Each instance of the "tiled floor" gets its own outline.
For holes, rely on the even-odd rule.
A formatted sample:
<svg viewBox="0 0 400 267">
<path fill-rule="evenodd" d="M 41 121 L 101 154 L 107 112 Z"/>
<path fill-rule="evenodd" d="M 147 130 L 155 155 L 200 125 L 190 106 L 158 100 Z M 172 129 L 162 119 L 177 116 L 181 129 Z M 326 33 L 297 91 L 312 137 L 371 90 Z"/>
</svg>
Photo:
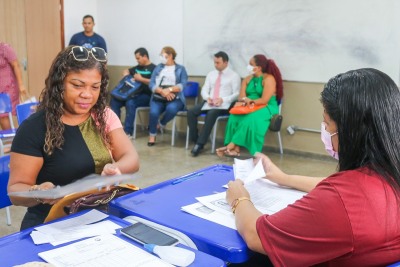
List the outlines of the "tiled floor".
<svg viewBox="0 0 400 267">
<path fill-rule="evenodd" d="M 234 159 L 228 158 L 220 158 L 210 152 L 209 144 L 205 149 L 198 157 L 194 158 L 190 155 L 190 150 L 185 150 L 184 137 L 182 134 L 176 138 L 177 142 L 175 147 L 171 147 L 171 135 L 167 134 L 158 137 L 156 146 L 150 147 L 147 146 L 147 135 L 143 132 L 139 132 L 137 139 L 133 142 L 139 153 L 140 159 L 140 179 L 131 182 L 141 187 L 145 187 L 166 180 L 177 177 L 214 164 L 221 164 L 232 165 Z M 265 150 L 264 153 L 267 153 L 276 164 L 285 172 L 305 175 L 318 176 L 325 176 L 330 174 L 335 171 L 337 165 L 336 161 L 311 158 L 287 154 L 281 155 Z M 12 226 L 6 226 L 6 214 L 5 209 L 0 209 L 0 237 L 19 231 L 20 223 L 26 209 L 27 208 L 11 206 Z"/>
</svg>

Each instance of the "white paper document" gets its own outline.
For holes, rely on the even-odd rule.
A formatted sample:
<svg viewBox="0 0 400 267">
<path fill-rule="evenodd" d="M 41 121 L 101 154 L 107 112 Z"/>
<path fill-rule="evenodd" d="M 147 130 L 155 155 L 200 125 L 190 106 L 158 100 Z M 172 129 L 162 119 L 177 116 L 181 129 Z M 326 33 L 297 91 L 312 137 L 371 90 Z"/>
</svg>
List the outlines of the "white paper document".
<svg viewBox="0 0 400 267">
<path fill-rule="evenodd" d="M 72 241 L 87 237 L 97 236 L 103 234 L 111 234 L 115 233 L 115 230 L 122 227 L 111 221 L 103 221 L 96 223 L 94 223 L 109 216 L 96 210 L 91 210 L 91 211 L 83 215 L 47 225 L 40 226 L 35 228 L 36 231 L 31 231 L 31 236 L 35 244 L 51 243 L 54 246 Z"/>
<path fill-rule="evenodd" d="M 57 222 L 41 226 L 35 227 L 35 231 L 36 230 L 46 233 L 60 233 L 64 231 L 65 229 L 73 227 L 80 226 L 97 222 L 104 219 L 108 217 L 108 215 L 97 210 L 93 209 L 86 213 L 79 216 L 78 216 Z"/>
<path fill-rule="evenodd" d="M 266 175 L 263 165 L 261 160 L 258 161 L 256 165 L 255 166 L 252 158 L 244 160 L 242 160 L 235 158 L 234 161 L 234 175 L 235 179 L 241 179 L 244 183 L 248 183 L 256 179 L 265 177 Z"/>
<path fill-rule="evenodd" d="M 53 199 L 60 198 L 73 193 L 77 193 L 99 188 L 99 189 L 111 185 L 118 184 L 123 181 L 135 179 L 139 178 L 139 174 L 128 174 L 108 176 L 104 176 L 95 174 L 91 174 L 70 184 L 63 186 L 56 186 L 55 188 L 46 190 L 38 190 L 28 191 L 12 192 L 7 194 L 10 196 L 16 196 L 30 198 Z"/>
<path fill-rule="evenodd" d="M 39 253 L 38 255 L 47 262 L 59 267 L 71 267 L 75 266 L 96 267 L 125 266 L 123 267 L 174 267 L 155 256 L 132 244 L 113 235 L 109 234 L 110 235 L 101 235 L 59 248 Z"/>
<path fill-rule="evenodd" d="M 205 102 L 201 109 L 202 110 L 219 109 L 229 109 L 230 103 L 224 103 L 224 102 L 219 106 L 218 107 L 213 105 L 208 104 L 208 102 Z"/>
<path fill-rule="evenodd" d="M 233 213 L 227 214 L 222 213 L 211 209 L 205 206 L 202 203 L 199 202 L 185 206 L 181 208 L 184 211 L 188 213 L 207 220 L 220 224 L 233 229 L 236 230 L 235 219 Z"/>
<path fill-rule="evenodd" d="M 280 186 L 266 179 L 259 179 L 253 180 L 245 184 L 245 188 L 248 190 L 254 205 L 261 213 L 271 215 L 285 208 L 299 199 L 303 197 L 306 193 L 301 191 Z M 231 228 L 236 229 L 234 216 L 233 216 L 230 205 L 226 201 L 226 192 L 219 193 L 195 198 L 200 202 L 182 207 L 182 210 L 191 214 L 214 222 Z"/>
</svg>

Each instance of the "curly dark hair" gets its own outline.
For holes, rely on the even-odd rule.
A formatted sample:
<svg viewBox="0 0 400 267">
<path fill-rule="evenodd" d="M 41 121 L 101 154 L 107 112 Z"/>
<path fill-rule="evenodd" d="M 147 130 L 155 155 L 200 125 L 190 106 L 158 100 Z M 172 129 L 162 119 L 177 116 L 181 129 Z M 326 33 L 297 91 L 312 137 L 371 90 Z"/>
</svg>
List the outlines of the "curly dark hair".
<svg viewBox="0 0 400 267">
<path fill-rule="evenodd" d="M 71 52 L 73 46 L 69 46 L 63 50 L 57 55 L 52 64 L 45 82 L 45 87 L 41 92 L 38 110 L 44 110 L 45 114 L 46 133 L 45 138 L 44 150 L 46 154 L 51 155 L 56 148 L 61 149 L 64 143 L 64 139 L 63 135 L 65 128 L 61 118 L 64 112 L 64 103 L 63 99 L 64 89 L 64 80 L 69 72 L 77 72 L 84 70 L 97 69 L 101 75 L 101 79 L 100 94 L 97 103 L 92 107 L 91 112 L 96 120 L 101 137 L 106 146 L 110 147 L 110 140 L 106 133 L 105 109 L 107 104 L 108 93 L 107 89 L 109 78 L 106 62 L 98 62 L 89 52 L 89 58 L 85 61 L 79 61 L 75 60 Z"/>
</svg>

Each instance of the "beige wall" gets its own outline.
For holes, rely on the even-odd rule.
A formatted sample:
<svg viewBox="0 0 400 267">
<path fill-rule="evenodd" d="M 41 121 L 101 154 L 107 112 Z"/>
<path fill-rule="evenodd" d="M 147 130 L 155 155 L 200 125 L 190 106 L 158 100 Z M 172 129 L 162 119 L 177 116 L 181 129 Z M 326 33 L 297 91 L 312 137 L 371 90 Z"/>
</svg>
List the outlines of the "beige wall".
<svg viewBox="0 0 400 267">
<path fill-rule="evenodd" d="M 294 135 L 289 135 L 286 129 L 289 125 L 295 125 L 302 128 L 306 128 L 320 130 L 323 109 L 320 103 L 320 93 L 323 88 L 323 84 L 319 83 L 314 83 L 294 82 L 284 81 L 284 97 L 282 107 L 283 123 L 281 132 L 283 147 L 286 152 L 294 152 L 304 154 L 309 154 L 319 156 L 325 156 L 327 155 L 322 144 L 319 133 L 296 131 Z M 120 66 L 109 66 L 110 78 L 110 82 L 109 89 L 111 90 L 118 82 L 122 76 L 122 70 L 128 67 Z M 269 147 L 278 148 L 276 133 L 270 132 L 266 134 L 265 142 L 265 146 Z M 223 139 L 226 122 L 222 122 L 218 128 L 218 141 L 221 145 Z M 186 131 L 186 117 L 178 119 L 178 130 L 183 133 Z M 194 81 L 198 81 L 201 86 L 204 82 L 205 77 L 190 77 L 189 80 Z M 188 102 L 189 107 L 194 103 Z M 166 128 L 170 129 L 171 123 Z"/>
</svg>

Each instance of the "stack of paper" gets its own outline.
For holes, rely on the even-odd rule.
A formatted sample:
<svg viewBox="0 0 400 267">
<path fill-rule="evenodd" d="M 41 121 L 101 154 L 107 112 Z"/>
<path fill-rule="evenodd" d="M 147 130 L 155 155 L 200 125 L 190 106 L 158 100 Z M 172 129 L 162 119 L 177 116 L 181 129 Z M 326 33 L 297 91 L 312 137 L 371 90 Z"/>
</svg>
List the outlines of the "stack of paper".
<svg viewBox="0 0 400 267">
<path fill-rule="evenodd" d="M 82 215 L 58 222 L 41 226 L 35 228 L 36 231 L 31 231 L 31 236 L 35 244 L 51 243 L 54 246 L 72 241 L 87 237 L 90 237 L 105 234 L 111 234 L 115 233 L 115 230 L 122 227 L 108 220 L 99 222 L 109 216 L 96 210 L 92 210 Z"/>
<path fill-rule="evenodd" d="M 141 267 L 152 267 L 156 266 L 161 267 L 174 267 L 153 255 L 132 244 L 113 235 L 109 234 L 88 239 L 59 248 L 39 253 L 39 256 L 46 261 L 58 267 L 83 266 L 87 267 L 110 266 Z"/>
<path fill-rule="evenodd" d="M 249 192 L 252 201 L 257 209 L 264 214 L 272 214 L 277 212 L 303 197 L 307 193 L 292 189 L 283 187 L 263 178 L 266 175 L 260 160 L 255 166 L 252 159 L 244 160 L 235 159 L 234 172 L 235 178 L 240 178 L 245 183 L 245 187 Z M 231 210 L 230 204 L 226 202 L 226 192 L 204 196 L 195 198 L 199 202 L 180 208 L 184 211 L 196 216 L 206 219 L 233 229 L 236 229 L 235 220 Z"/>
</svg>

